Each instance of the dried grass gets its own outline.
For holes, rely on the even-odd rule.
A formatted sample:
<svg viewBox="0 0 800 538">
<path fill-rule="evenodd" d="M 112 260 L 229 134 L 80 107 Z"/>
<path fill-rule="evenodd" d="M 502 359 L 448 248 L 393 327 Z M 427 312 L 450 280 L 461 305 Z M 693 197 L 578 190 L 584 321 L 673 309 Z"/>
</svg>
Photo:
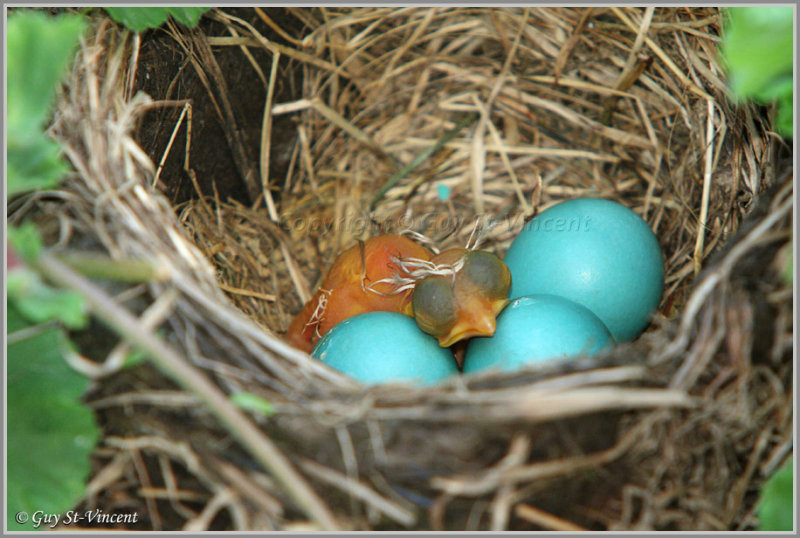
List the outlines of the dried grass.
<svg viewBox="0 0 800 538">
<path fill-rule="evenodd" d="M 790 238 L 793 186 L 766 120 L 754 108 L 730 105 L 715 52 L 720 30 L 716 8 L 288 8 L 309 30 L 285 46 L 270 42 L 249 23 L 216 9 L 212 14 L 231 34 L 216 37 L 171 26 L 170 33 L 182 44 L 196 43 L 195 69 L 212 73 L 206 90 L 220 97 L 222 118 L 231 115 L 209 45 L 268 49 L 275 60 L 263 81 L 271 89 L 278 63 L 286 59 L 303 72 L 303 98 L 295 103 L 277 103 L 267 94 L 260 164 L 236 161 L 256 205 L 203 197 L 173 209 L 152 185 L 157 168 L 133 140 L 138 117 L 159 102 L 127 90 L 137 67 L 139 42 L 101 20 L 82 53 L 60 103 L 55 130 L 76 170 L 55 203 L 41 195 L 12 206 L 12 218 L 23 218 L 31 208 L 55 206 L 65 215 L 61 246 L 84 236 L 114 258 L 148 260 L 169 276 L 135 295 L 129 329 L 149 342 L 155 337 L 141 306 L 169 292 L 168 316 L 160 302 L 161 334 L 180 360 L 226 395 L 248 390 L 271 402 L 275 415 L 241 417 L 274 445 L 277 460 L 263 459 L 242 440 L 247 426 L 224 418 L 225 401 L 199 407 L 206 394 L 185 398 L 155 370 L 102 372 L 93 405 L 107 414 L 106 432 L 85 506 L 112 506 L 119 494 L 146 513 L 149 528 L 307 530 L 331 527 L 357 529 L 538 530 L 714 530 L 752 528 L 755 488 L 792 447 L 792 296 L 778 275 Z M 580 196 L 612 198 L 634 209 L 653 226 L 666 256 L 666 292 L 651 331 L 607 355 L 509 375 L 487 374 L 455 379 L 439 388 L 361 387 L 288 346 L 279 336 L 335 256 L 356 239 L 387 230 L 417 233 L 439 248 L 465 245 L 478 225 L 483 247 L 502 254 L 528 217 L 559 201 Z M 298 115 L 297 139 L 286 178 L 268 177 L 270 112 Z M 306 485 L 316 491 L 319 505 L 297 499 Z M 444 135 L 470 113 L 476 117 L 447 141 Z M 425 151 L 430 154 L 409 174 L 397 173 Z M 437 196 L 440 184 L 452 192 L 446 201 Z M 275 27 L 266 10 L 260 18 Z"/>
</svg>

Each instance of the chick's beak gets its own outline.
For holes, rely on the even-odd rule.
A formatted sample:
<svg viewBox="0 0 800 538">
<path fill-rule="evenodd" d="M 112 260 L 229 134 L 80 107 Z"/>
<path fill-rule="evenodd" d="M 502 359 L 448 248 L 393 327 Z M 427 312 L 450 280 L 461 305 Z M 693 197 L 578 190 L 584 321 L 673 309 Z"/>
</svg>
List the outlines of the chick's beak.
<svg viewBox="0 0 800 538">
<path fill-rule="evenodd" d="M 495 318 L 499 315 L 502 310 L 510 303 L 510 299 L 506 298 L 501 298 L 490 301 L 490 307 L 493 313 Z"/>
<path fill-rule="evenodd" d="M 460 311 L 457 320 L 448 332 L 440 336 L 438 340 L 441 347 L 448 347 L 459 341 L 478 336 L 493 336 L 496 329 L 496 317 L 509 302 L 508 298 L 489 301 L 477 298 L 470 298 Z"/>
</svg>

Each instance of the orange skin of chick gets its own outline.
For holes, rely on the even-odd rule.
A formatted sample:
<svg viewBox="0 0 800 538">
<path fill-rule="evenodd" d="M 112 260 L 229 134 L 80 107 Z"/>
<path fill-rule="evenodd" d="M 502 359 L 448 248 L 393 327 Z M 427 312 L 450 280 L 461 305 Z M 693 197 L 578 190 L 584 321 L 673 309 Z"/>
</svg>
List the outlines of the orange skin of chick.
<svg viewBox="0 0 800 538">
<path fill-rule="evenodd" d="M 407 276 L 402 269 L 393 262 L 391 258 L 430 260 L 434 253 L 404 236 L 385 234 L 360 242 L 344 251 L 335 260 L 320 288 L 291 322 L 286 335 L 291 344 L 309 353 L 321 336 L 341 321 L 356 315 L 372 311 L 389 311 L 412 315 L 411 304 L 411 289 L 398 293 L 392 293 L 395 286 L 387 282 L 374 283 L 383 279 L 390 279 L 396 275 Z M 371 284 L 374 291 L 367 289 Z"/>
</svg>

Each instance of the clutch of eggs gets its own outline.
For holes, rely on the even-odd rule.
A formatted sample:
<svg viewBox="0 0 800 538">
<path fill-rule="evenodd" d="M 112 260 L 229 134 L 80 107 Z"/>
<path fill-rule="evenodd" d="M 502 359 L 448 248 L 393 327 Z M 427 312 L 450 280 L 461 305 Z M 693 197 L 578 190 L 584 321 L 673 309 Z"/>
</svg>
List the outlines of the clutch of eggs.
<svg viewBox="0 0 800 538">
<path fill-rule="evenodd" d="M 602 320 L 616 340 L 620 342 L 632 340 L 646 328 L 661 299 L 664 283 L 664 265 L 658 240 L 645 221 L 630 209 L 612 200 L 581 198 L 559 203 L 542 212 L 526 224 L 511 244 L 503 260 L 513 276 L 509 299 L 535 294 L 550 294 L 564 297 L 587 307 Z"/>
<path fill-rule="evenodd" d="M 510 246 L 503 260 L 511 272 L 510 304 L 497 317 L 497 329 L 493 337 L 472 339 L 468 344 L 463 367 L 464 374 L 492 368 L 512 370 L 523 366 L 582 355 L 592 356 L 618 342 L 633 340 L 647 327 L 663 293 L 664 268 L 662 253 L 657 239 L 645 221 L 627 207 L 609 200 L 584 198 L 562 202 L 547 209 L 526 224 Z"/>
<path fill-rule="evenodd" d="M 633 340 L 646 328 L 661 299 L 664 283 L 664 263 L 658 240 L 644 220 L 627 207 L 609 200 L 583 198 L 562 202 L 547 209 L 526 224 L 510 246 L 503 260 L 511 274 L 510 303 L 498 316 L 494 336 L 472 338 L 467 345 L 463 366 L 464 374 L 492 368 L 508 371 L 530 364 L 600 353 L 615 343 Z M 459 372 L 450 350 L 439 346 L 436 339 L 420 330 L 413 318 L 399 313 L 369 312 L 348 319 L 334 326 L 313 348 L 312 356 L 366 384 L 404 381 L 419 385 L 435 384 Z"/>
</svg>

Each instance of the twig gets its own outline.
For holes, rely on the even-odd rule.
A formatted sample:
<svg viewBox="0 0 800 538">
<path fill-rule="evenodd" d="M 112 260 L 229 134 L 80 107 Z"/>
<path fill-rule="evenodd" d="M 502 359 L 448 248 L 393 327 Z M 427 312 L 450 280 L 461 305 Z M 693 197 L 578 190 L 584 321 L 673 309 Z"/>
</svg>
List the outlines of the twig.
<svg viewBox="0 0 800 538">
<path fill-rule="evenodd" d="M 145 464 L 140 451 L 134 448 L 130 453 L 134 469 L 140 482 L 144 488 L 148 488 L 152 487 L 147 466 Z M 156 503 L 154 499 L 149 496 L 144 498 L 146 504 L 149 518 L 151 522 L 152 530 L 158 531 L 162 530 L 161 517 Z"/>
<path fill-rule="evenodd" d="M 107 446 L 123 450 L 132 455 L 137 452 L 143 450 L 167 455 L 174 459 L 181 461 L 186 468 L 207 487 L 213 491 L 219 488 L 219 482 L 215 481 L 201 463 L 198 456 L 186 442 L 173 441 L 161 436 L 152 435 L 144 436 L 123 438 L 114 436 L 108 436 L 103 440 Z"/>
<path fill-rule="evenodd" d="M 246 46 L 243 43 L 239 48 L 253 67 L 262 83 L 266 89 L 268 83 L 261 68 Z M 232 24 L 226 24 L 226 28 L 227 28 L 232 37 L 239 37 L 239 34 L 233 26 Z"/>
<path fill-rule="evenodd" d="M 792 451 L 794 447 L 794 439 L 789 438 L 774 449 L 772 453 L 768 455 L 760 470 L 760 477 L 770 477 L 780 465 L 787 461 L 787 457 Z M 786 408 L 791 410 L 791 404 Z"/>
<path fill-rule="evenodd" d="M 506 150 L 506 146 L 500 135 L 497 128 L 492 121 L 488 121 L 487 125 L 490 131 L 492 137 L 497 147 L 504 165 L 510 178 L 519 202 L 523 209 L 523 213 L 526 217 L 532 215 L 534 210 L 525 197 L 518 177 L 511 162 Z"/>
<path fill-rule="evenodd" d="M 554 80 L 554 84 L 558 84 L 559 78 L 567 62 L 572 51 L 580 39 L 581 35 L 592 15 L 593 8 L 588 6 L 585 10 L 570 36 L 559 52 L 559 54 L 554 63 L 553 76 Z M 527 19 L 527 12 L 524 18 L 524 23 Z"/>
<path fill-rule="evenodd" d="M 143 391 L 139 391 L 116 394 L 88 402 L 89 406 L 94 409 L 98 409 L 116 406 L 149 405 L 161 407 L 197 407 L 200 403 L 197 397 L 182 390 L 161 390 Z"/>
<path fill-rule="evenodd" d="M 507 528 L 510 517 L 510 512 L 514 499 L 514 491 L 512 485 L 506 484 L 498 488 L 492 503 L 490 530 L 494 532 L 501 532 L 508 529 Z"/>
<path fill-rule="evenodd" d="M 546 529 L 558 531 L 577 532 L 585 532 L 591 530 L 566 520 L 543 511 L 530 505 L 522 503 L 516 506 L 515 511 L 515 515 Z"/>
<path fill-rule="evenodd" d="M 247 416 L 228 400 L 218 388 L 163 341 L 141 325 L 140 321 L 118 305 L 104 292 L 69 268 L 50 253 L 43 252 L 35 264 L 36 268 L 58 285 L 81 292 L 102 321 L 131 343 L 145 350 L 153 361 L 178 383 L 199 397 L 226 427 L 259 462 L 274 475 L 300 507 L 325 530 L 336 530 L 338 526 L 334 517 L 301 475 L 293 468 L 290 462 L 266 436 L 254 426 Z"/>
<path fill-rule="evenodd" d="M 218 471 L 232 484 L 236 486 L 246 497 L 250 501 L 258 505 L 273 517 L 278 517 L 283 515 L 283 508 L 279 501 L 271 495 L 259 484 L 243 471 L 234 465 L 218 459 L 214 459 Z"/>
<path fill-rule="evenodd" d="M 230 286 L 221 282 L 218 283 L 220 288 L 228 292 L 233 293 L 239 295 L 243 295 L 261 299 L 272 302 L 276 301 L 277 299 L 276 295 L 257 292 L 255 291 Z"/>
<path fill-rule="evenodd" d="M 331 122 L 342 129 L 349 134 L 355 139 L 374 151 L 381 157 L 393 165 L 398 165 L 396 159 L 371 137 L 362 130 L 357 127 L 343 116 L 328 106 L 317 97 L 309 101 L 312 108 Z"/>
<path fill-rule="evenodd" d="M 544 109 L 557 115 L 580 128 L 588 129 L 619 144 L 650 149 L 650 141 L 643 137 L 624 130 L 612 128 L 604 125 L 597 121 L 578 113 L 573 109 L 562 104 L 528 93 L 519 93 L 516 88 L 510 88 L 506 86 L 501 91 L 500 97 L 507 98 L 514 102 L 531 107 Z M 477 72 L 463 72 L 459 67 L 447 62 L 441 61 L 430 64 L 432 68 L 449 75 L 456 75 L 466 81 L 481 85 L 487 85 L 491 79 L 488 75 L 484 75 Z M 511 87 L 515 86 L 517 82 L 516 77 L 511 78 Z"/>
<path fill-rule="evenodd" d="M 224 12 L 216 8 L 212 13 L 212 17 L 222 22 L 229 21 L 235 22 L 250 31 L 254 38 L 241 38 L 213 37 L 209 38 L 209 42 L 218 45 L 225 43 L 239 45 L 244 44 L 250 46 L 260 46 L 273 53 L 277 52 L 301 62 L 315 66 L 327 71 L 337 71 L 337 66 L 330 63 L 310 54 L 276 43 L 270 41 L 263 36 L 251 25 L 244 20 Z M 347 72 L 343 72 L 342 75 L 347 76 Z"/>
<path fill-rule="evenodd" d="M 407 527 L 414 525 L 416 518 L 415 513 L 391 501 L 359 482 L 341 473 L 309 460 L 304 460 L 300 464 L 307 473 L 328 484 L 338 488 L 367 503 L 397 522 Z"/>
<path fill-rule="evenodd" d="M 769 444 L 769 440 L 772 435 L 772 428 L 765 428 L 759 435 L 754 444 L 745 468 L 742 472 L 740 477 L 735 481 L 728 493 L 727 500 L 726 513 L 728 517 L 725 523 L 730 526 L 733 522 L 731 520 L 735 514 L 738 514 L 746 493 L 752 484 L 752 478 L 757 472 L 759 464 L 762 459 L 762 454 L 766 449 Z"/>
<path fill-rule="evenodd" d="M 123 368 L 127 357 L 131 351 L 131 346 L 127 341 L 121 340 L 111 351 L 101 364 L 84 358 L 69 348 L 64 350 L 65 358 L 72 367 L 93 380 L 111 375 Z M 175 302 L 178 294 L 175 288 L 170 288 L 145 309 L 139 318 L 142 325 L 148 330 L 152 330 L 159 326 L 173 311 Z"/>
<path fill-rule="evenodd" d="M 713 101 L 713 98 L 707 93 L 695 84 L 682 72 L 661 47 L 656 44 L 651 38 L 645 36 L 645 42 L 669 69 L 684 84 L 692 91 L 704 99 Z M 638 32 L 638 28 L 619 8 L 611 7 L 610 9 L 634 32 Z"/>
<path fill-rule="evenodd" d="M 200 30 L 192 29 L 189 41 L 170 22 L 170 33 L 185 51 L 214 104 L 235 165 L 247 190 L 250 200 L 255 201 L 261 192 L 256 166 L 252 162 L 247 152 L 229 96 L 228 85 L 220 67 L 212 51 L 207 37 Z M 209 73 L 212 78 L 216 89 L 216 94 L 208 78 Z M 218 96 L 220 103 L 216 103 Z"/>
<path fill-rule="evenodd" d="M 393 68 L 401 58 L 415 45 L 428 27 L 431 21 L 437 13 L 438 9 L 434 7 L 427 10 L 421 21 L 415 25 L 413 33 L 393 53 L 381 75 L 375 84 L 376 86 L 373 90 L 370 100 L 378 100 L 379 96 L 385 85 L 392 75 Z"/>
<path fill-rule="evenodd" d="M 280 52 L 273 55 L 266 101 L 263 114 L 261 137 L 260 167 L 261 187 L 267 209 L 270 219 L 274 222 L 278 222 L 279 219 L 269 184 L 269 171 L 271 144 L 272 122 L 272 115 L 271 111 L 274 97 L 274 91 L 280 57 Z"/>
<path fill-rule="evenodd" d="M 356 140 L 369 148 L 376 153 L 382 158 L 394 166 L 398 164 L 395 158 L 390 154 L 370 136 L 365 132 L 346 119 L 346 118 L 317 98 L 311 99 L 301 99 L 293 102 L 276 105 L 272 108 L 272 114 L 277 115 L 301 111 L 311 108 L 327 119 L 331 123 L 335 125 L 343 130 Z"/>
<path fill-rule="evenodd" d="M 520 145 L 516 146 L 511 146 L 500 144 L 493 143 L 485 145 L 485 151 L 490 152 L 506 153 L 509 155 L 523 155 L 549 157 L 567 159 L 584 159 L 593 161 L 613 163 L 620 163 L 620 158 L 611 154 L 576 149 L 524 146 Z M 456 149 L 469 150 L 471 146 L 471 142 L 456 141 L 451 141 L 442 145 L 449 149 Z M 409 145 L 428 145 L 431 140 L 414 137 L 410 137 L 405 141 Z"/>
<path fill-rule="evenodd" d="M 628 53 L 628 58 L 620 76 L 614 85 L 614 90 L 626 91 L 630 88 L 638 77 L 652 62 L 652 57 L 639 58 L 638 55 L 650 26 L 655 8 L 649 5 L 646 10 L 633 45 Z M 611 95 L 605 99 L 604 109 L 600 117 L 600 122 L 606 125 L 610 123 L 618 99 L 618 95 Z"/>
<path fill-rule="evenodd" d="M 432 145 L 427 147 L 421 152 L 408 164 L 391 176 L 381 188 L 375 196 L 370 204 L 370 210 L 374 210 L 377 203 L 384 197 L 385 193 L 397 184 L 401 180 L 420 166 L 423 162 L 453 139 L 466 127 L 474 122 L 478 117 L 476 113 L 471 113 L 462 118 L 453 129 L 449 130 L 438 140 Z"/>
<path fill-rule="evenodd" d="M 715 353 L 721 340 L 725 337 L 727 328 L 725 323 L 720 322 L 712 333 L 712 327 L 714 319 L 714 309 L 709 309 L 698 324 L 696 341 L 692 349 L 687 351 L 681 365 L 670 381 L 668 387 L 673 389 L 678 388 L 686 390 L 693 386 L 697 379 L 704 372 Z"/>
<path fill-rule="evenodd" d="M 469 175 L 473 206 L 476 215 L 483 215 L 485 211 L 484 194 L 484 176 L 486 165 L 485 132 L 486 128 L 486 124 L 489 120 L 489 116 L 488 107 L 481 104 L 477 96 L 473 95 L 475 101 L 480 113 L 478 122 L 471 137 L 469 165 L 470 171 Z"/>
<path fill-rule="evenodd" d="M 602 466 L 622 456 L 634 443 L 649 425 L 644 422 L 628 432 L 613 446 L 608 449 L 591 454 L 558 459 L 521 466 L 514 465 L 507 469 L 493 468 L 484 473 L 449 477 L 434 476 L 430 482 L 431 487 L 440 490 L 445 494 L 467 496 L 480 496 L 492 491 L 501 485 L 530 481 L 541 480 L 556 476 L 567 476 L 582 472 L 586 469 Z"/>
<path fill-rule="evenodd" d="M 708 215 L 708 209 L 710 193 L 711 179 L 713 167 L 714 146 L 713 142 L 714 132 L 714 114 L 715 106 L 713 100 L 707 101 L 708 107 L 708 115 L 706 136 L 705 169 L 699 220 L 698 225 L 698 232 L 693 257 L 695 276 L 699 273 L 702 267 L 705 234 Z"/>
<path fill-rule="evenodd" d="M 90 505 L 94 505 L 96 501 L 96 497 L 100 492 L 104 491 L 123 477 L 131 464 L 131 457 L 129 452 L 118 452 L 114 455 L 113 459 L 94 475 L 87 485 L 84 499 L 88 500 Z"/>
<path fill-rule="evenodd" d="M 180 490 L 172 465 L 168 456 L 164 454 L 158 454 L 157 457 L 165 487 L 164 489 L 158 488 L 152 488 L 147 492 L 142 487 L 139 491 L 142 496 L 148 495 L 154 498 L 167 498 L 175 511 L 183 517 L 187 519 L 194 518 L 197 514 L 181 502 L 182 500 L 195 501 L 201 501 L 205 499 L 207 495 L 193 491 Z"/>
<path fill-rule="evenodd" d="M 201 513 L 196 517 L 186 523 L 182 529 L 183 531 L 194 532 L 207 530 L 210 524 L 216 515 L 223 507 L 231 504 L 236 498 L 235 493 L 229 488 L 225 488 L 218 491 L 206 505 Z"/>
<path fill-rule="evenodd" d="M 297 39 L 293 37 L 287 33 L 266 14 L 260 7 L 254 6 L 254 11 L 261 19 L 284 39 L 294 45 L 298 46 L 302 46 L 302 41 Z"/>
<path fill-rule="evenodd" d="M 185 157 L 185 164 L 184 168 L 188 170 L 189 154 L 189 150 L 191 139 L 191 128 L 192 112 L 191 101 L 185 100 L 181 113 L 172 132 L 169 140 L 157 167 L 153 180 L 152 187 L 155 188 L 158 183 L 162 169 L 170 152 L 175 139 L 185 116 L 187 119 L 187 131 Z"/>
<path fill-rule="evenodd" d="M 60 328 L 60 322 L 57 319 L 29 326 L 12 332 L 7 334 L 6 346 L 10 346 L 23 341 L 34 337 L 44 332 L 55 329 Z"/>
<path fill-rule="evenodd" d="M 682 390 L 610 387 L 585 387 L 555 392 L 538 391 L 526 396 L 521 396 L 518 401 L 510 405 L 509 414 L 543 420 L 545 417 L 560 418 L 580 415 L 591 412 L 620 409 L 634 409 L 650 407 L 677 407 L 690 408 L 695 406 L 696 402 Z"/>
<path fill-rule="evenodd" d="M 196 514 L 189 514 L 188 509 L 178 501 L 201 501 L 206 499 L 208 495 L 192 491 L 182 490 L 169 486 L 164 488 L 156 487 L 141 487 L 137 489 L 137 493 L 143 497 L 149 497 L 153 499 L 165 499 L 169 500 L 172 507 L 183 517 L 187 518 L 196 516 Z M 162 466 L 161 471 L 165 479 L 172 481 L 174 477 L 170 479 L 165 478 L 172 472 L 164 473 L 168 470 Z M 165 460 L 163 455 L 159 455 L 159 463 Z"/>
<path fill-rule="evenodd" d="M 308 137 L 307 130 L 304 126 L 301 125 L 297 127 L 298 137 L 300 148 L 300 157 L 302 164 L 306 171 L 309 183 L 314 194 L 317 194 L 319 189 L 317 183 L 313 157 L 311 151 L 311 144 Z"/>
<path fill-rule="evenodd" d="M 133 43 L 131 47 L 132 51 L 131 58 L 128 63 L 129 66 L 126 75 L 125 92 L 124 96 L 126 101 L 130 101 L 132 97 L 136 79 L 136 74 L 138 69 L 141 44 L 141 34 L 138 32 L 134 32 Z"/>
<path fill-rule="evenodd" d="M 717 268 L 703 279 L 697 286 L 684 307 L 677 335 L 667 347 L 651 361 L 655 364 L 672 357 L 679 353 L 685 348 L 695 324 L 695 319 L 700 310 L 706 303 L 708 296 L 725 277 L 729 274 L 740 258 L 758 243 L 769 228 L 786 215 L 793 207 L 793 198 L 789 198 L 765 218 L 731 249 Z"/>
</svg>

